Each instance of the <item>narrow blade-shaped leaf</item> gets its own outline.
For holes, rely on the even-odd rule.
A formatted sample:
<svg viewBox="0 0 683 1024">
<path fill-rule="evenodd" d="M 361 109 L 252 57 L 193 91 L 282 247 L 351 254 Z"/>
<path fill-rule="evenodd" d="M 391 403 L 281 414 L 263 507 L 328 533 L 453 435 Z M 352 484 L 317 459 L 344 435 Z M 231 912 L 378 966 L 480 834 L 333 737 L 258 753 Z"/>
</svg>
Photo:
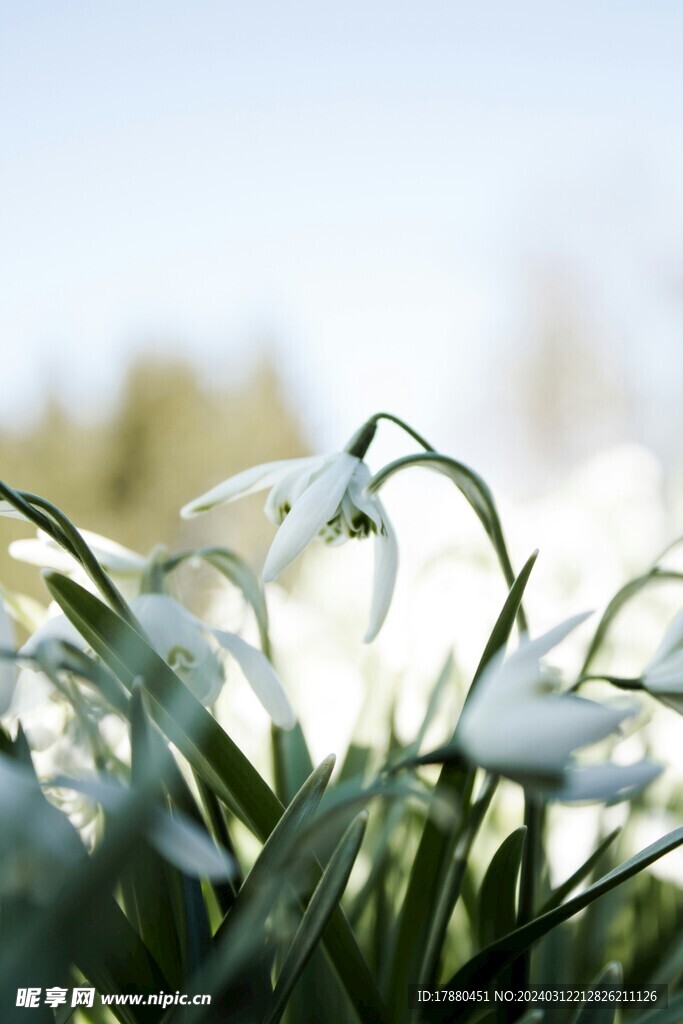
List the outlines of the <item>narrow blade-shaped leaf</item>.
<svg viewBox="0 0 683 1024">
<path fill-rule="evenodd" d="M 611 1002 L 606 1000 L 587 1001 L 577 1012 L 573 1018 L 571 1024 L 614 1024 L 617 1010 L 619 1004 L 615 1001 Z M 623 971 L 620 963 L 615 962 L 608 965 L 590 986 L 590 990 L 616 990 L 622 987 L 623 981 Z"/>
<path fill-rule="evenodd" d="M 488 946 L 460 969 L 448 982 L 446 987 L 456 989 L 485 987 L 498 972 L 511 964 L 517 957 L 550 931 L 656 861 L 683 844 L 683 826 L 652 844 L 594 883 L 581 893 L 555 909 L 536 918 Z M 466 1007 L 463 1012 L 463 1018 L 469 1015 Z"/>
<path fill-rule="evenodd" d="M 479 937 L 481 945 L 486 945 L 503 935 L 514 930 L 517 916 L 517 887 L 527 831 L 526 826 L 521 826 L 509 835 L 503 842 L 494 855 L 484 877 L 480 891 L 479 912 Z"/>
<path fill-rule="evenodd" d="M 364 810 L 351 824 L 333 854 L 312 896 L 283 965 L 274 991 L 272 1005 L 263 1024 L 275 1024 L 279 1021 L 296 982 L 321 938 L 335 908 L 339 904 L 360 848 L 368 817 Z"/>
</svg>

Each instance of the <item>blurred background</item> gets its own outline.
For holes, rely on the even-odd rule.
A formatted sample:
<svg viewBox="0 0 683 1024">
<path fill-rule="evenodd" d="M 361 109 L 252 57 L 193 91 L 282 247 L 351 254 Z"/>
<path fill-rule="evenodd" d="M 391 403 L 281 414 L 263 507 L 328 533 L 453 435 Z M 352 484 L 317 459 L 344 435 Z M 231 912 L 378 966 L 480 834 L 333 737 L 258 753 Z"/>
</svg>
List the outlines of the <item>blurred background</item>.
<svg viewBox="0 0 683 1024">
<path fill-rule="evenodd" d="M 543 551 L 530 597 L 536 630 L 584 607 L 598 607 L 683 529 L 683 381 L 682 8 L 677 4 L 581 0 L 571 5 L 540 3 L 249 3 L 152 1 L 100 5 L 0 2 L 0 338 L 0 462 L 2 478 L 57 500 L 78 523 L 145 552 L 154 544 L 227 543 L 260 565 L 272 532 L 251 501 L 182 525 L 178 507 L 224 477 L 255 462 L 341 447 L 365 416 L 382 407 L 402 415 L 442 449 L 476 466 L 499 496 L 516 565 L 538 544 Z M 329 714 L 329 691 L 305 687 L 321 666 L 312 652 L 349 624 L 330 672 L 347 696 L 348 730 L 362 703 L 366 676 L 382 670 L 431 679 L 453 642 L 465 673 L 476 659 L 504 594 L 479 531 L 446 484 L 419 473 L 386 489 L 403 547 L 397 598 L 379 648 L 348 656 L 362 633 L 370 574 L 369 550 L 319 552 L 272 591 L 275 635 L 307 656 L 293 680 L 334 741 L 341 719 Z M 680 601 L 674 587 L 639 615 L 616 652 L 641 664 Z M 2 555 L 0 574 L 5 585 L 38 595 L 37 575 Z M 375 466 L 410 447 L 389 427 L 378 442 Z M 299 633 L 290 613 L 299 600 L 309 609 Z M 19 523 L 5 524 L 6 539 L 27 534 Z"/>
</svg>

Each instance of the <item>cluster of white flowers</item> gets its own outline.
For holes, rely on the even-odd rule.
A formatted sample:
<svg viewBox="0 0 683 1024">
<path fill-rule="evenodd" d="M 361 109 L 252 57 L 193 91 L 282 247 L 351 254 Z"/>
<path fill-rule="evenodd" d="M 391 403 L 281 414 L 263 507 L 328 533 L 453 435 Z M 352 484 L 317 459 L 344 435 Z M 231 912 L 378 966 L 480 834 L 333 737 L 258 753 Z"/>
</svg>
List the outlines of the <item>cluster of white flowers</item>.
<svg viewBox="0 0 683 1024">
<path fill-rule="evenodd" d="M 560 688 L 556 676 L 545 668 L 542 659 L 586 617 L 577 615 L 534 641 L 523 636 L 513 655 L 495 657 L 470 694 L 459 721 L 454 748 L 466 760 L 559 800 L 610 800 L 628 796 L 651 781 L 662 769 L 648 759 L 627 766 L 610 762 L 583 765 L 575 753 L 620 732 L 623 723 L 637 714 L 634 702 L 597 703 Z M 259 491 L 268 491 L 264 512 L 278 528 L 262 570 L 264 583 L 275 579 L 316 537 L 333 546 L 352 539 L 375 538 L 375 573 L 366 643 L 375 639 L 387 616 L 397 578 L 398 552 L 396 537 L 383 504 L 369 486 L 371 475 L 362 453 L 350 448 L 330 455 L 268 463 L 242 471 L 186 505 L 180 514 L 187 519 Z M 116 580 L 124 582 L 131 609 L 152 645 L 202 703 L 212 705 L 224 683 L 223 651 L 236 661 L 274 723 L 288 730 L 296 718 L 285 692 L 267 657 L 236 634 L 207 625 L 167 593 L 149 590 L 150 559 L 94 534 L 82 533 L 103 568 Z M 683 713 L 683 612 L 672 624 L 638 682 L 639 686 Z M 41 532 L 35 539 L 13 542 L 11 555 L 32 564 L 84 577 L 75 560 Z M 84 649 L 85 642 L 59 609 L 50 609 L 44 622 L 18 652 L 21 659 L 35 659 L 53 640 L 66 640 Z M 0 666 L 0 712 L 10 711 L 17 669 L 6 657 Z M 11 652 L 14 640 L 7 616 L 0 616 L 0 647 Z"/>
</svg>

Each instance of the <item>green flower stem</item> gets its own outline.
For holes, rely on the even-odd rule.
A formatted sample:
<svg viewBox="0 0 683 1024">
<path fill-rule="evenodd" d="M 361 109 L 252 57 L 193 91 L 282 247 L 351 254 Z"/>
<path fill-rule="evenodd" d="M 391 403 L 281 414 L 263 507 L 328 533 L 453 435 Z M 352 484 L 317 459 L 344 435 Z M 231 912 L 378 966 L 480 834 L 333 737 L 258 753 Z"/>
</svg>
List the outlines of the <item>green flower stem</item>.
<svg viewBox="0 0 683 1024">
<path fill-rule="evenodd" d="M 527 831 L 522 860 L 517 924 L 519 928 L 534 918 L 537 896 L 537 884 L 544 862 L 543 835 L 545 820 L 545 808 L 541 800 L 525 792 L 524 821 Z M 513 986 L 523 988 L 529 985 L 530 978 L 530 951 L 525 951 L 515 964 L 513 976 Z"/>
<path fill-rule="evenodd" d="M 480 791 L 472 805 L 460 836 L 457 841 L 452 859 L 446 871 L 440 895 L 431 924 L 423 958 L 419 981 L 420 987 L 434 987 L 438 982 L 438 970 L 448 925 L 455 906 L 461 894 L 464 877 L 472 847 L 486 814 L 498 784 L 498 776 L 492 773 L 486 773 Z"/>
<path fill-rule="evenodd" d="M 166 565 L 168 558 L 168 551 L 164 545 L 158 545 L 153 550 L 148 559 L 146 568 L 141 580 L 140 591 L 141 594 L 166 594 L 166 589 L 165 585 Z"/>
<path fill-rule="evenodd" d="M 377 425 L 373 418 L 365 422 L 358 431 L 353 436 L 346 446 L 345 451 L 356 458 L 363 459 L 376 433 Z"/>
<path fill-rule="evenodd" d="M 633 691 L 646 689 L 641 678 L 635 678 L 621 677 L 604 674 L 595 674 L 590 673 L 580 675 L 569 691 L 576 692 L 585 682 L 596 681 L 602 681 L 607 682 L 619 689 Z"/>
<path fill-rule="evenodd" d="M 388 464 L 374 476 L 367 486 L 368 493 L 377 493 L 392 476 L 405 469 L 418 466 L 440 472 L 448 477 L 458 488 L 465 497 L 479 518 L 488 536 L 495 551 L 508 588 L 514 583 L 516 576 L 512 566 L 493 495 L 485 481 L 470 467 L 450 457 L 429 449 L 426 453 L 406 456 Z M 520 630 L 525 633 L 528 627 L 523 607 L 520 603 L 517 615 L 517 619 Z"/>
<path fill-rule="evenodd" d="M 69 518 L 59 509 L 46 499 L 29 492 L 17 491 L 0 480 L 0 495 L 37 526 L 44 531 L 79 562 L 113 609 L 117 611 L 126 621 L 140 632 L 141 628 L 125 600 L 111 579 L 99 563 L 83 538 Z M 43 515 L 37 508 L 45 510 L 49 515 Z"/>
<path fill-rule="evenodd" d="M 425 438 L 399 417 L 393 414 L 385 412 L 380 412 L 371 417 L 371 421 L 377 422 L 380 420 L 391 422 L 398 426 L 408 435 L 427 451 L 432 452 L 437 450 L 427 442 Z"/>
</svg>

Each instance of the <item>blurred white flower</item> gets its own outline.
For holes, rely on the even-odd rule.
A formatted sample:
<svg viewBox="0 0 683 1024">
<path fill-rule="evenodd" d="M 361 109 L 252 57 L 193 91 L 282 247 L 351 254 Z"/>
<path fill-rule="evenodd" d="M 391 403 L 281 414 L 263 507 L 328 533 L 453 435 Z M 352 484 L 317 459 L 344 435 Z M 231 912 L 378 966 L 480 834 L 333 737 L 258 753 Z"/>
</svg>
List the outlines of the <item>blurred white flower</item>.
<svg viewBox="0 0 683 1024">
<path fill-rule="evenodd" d="M 8 710 L 12 701 L 18 674 L 14 661 L 3 656 L 0 660 L 0 716 Z M 14 630 L 11 621 L 2 604 L 0 602 L 0 650 L 6 653 L 14 651 L 15 647 Z"/>
<path fill-rule="evenodd" d="M 275 724 L 285 729 L 293 728 L 296 718 L 282 685 L 265 655 L 235 634 L 209 626 L 193 615 L 169 595 L 157 594 L 143 594 L 131 601 L 131 608 L 143 627 L 155 649 L 203 704 L 211 704 L 219 694 L 224 681 L 224 670 L 218 652 L 209 640 L 210 636 L 237 661 L 248 683 Z"/>
<path fill-rule="evenodd" d="M 149 593 L 134 598 L 129 604 L 147 635 L 152 646 L 187 686 L 201 703 L 208 705 L 215 701 L 225 681 L 224 669 L 219 650 L 211 643 L 210 636 L 236 660 L 253 691 L 275 724 L 285 729 L 291 729 L 297 720 L 280 681 L 265 655 L 235 634 L 209 626 L 191 613 L 169 595 Z M 37 659 L 38 663 L 53 660 L 56 666 L 59 662 L 58 641 L 65 641 L 86 650 L 87 644 L 64 614 L 49 618 L 29 639 L 19 651 L 20 656 Z"/>
<path fill-rule="evenodd" d="M 483 674 L 462 713 L 457 730 L 457 746 L 471 762 L 562 800 L 607 800 L 628 795 L 650 782 L 661 770 L 660 766 L 645 760 L 626 766 L 607 763 L 579 766 L 574 759 L 574 752 L 591 745 L 618 731 L 620 724 L 638 710 L 634 705 L 605 705 L 568 693 L 557 692 L 557 677 L 541 665 L 541 659 L 588 616 L 579 615 L 563 623 L 536 640 L 523 640 L 518 650 L 505 660 L 497 658 Z"/>
<path fill-rule="evenodd" d="M 666 630 L 659 646 L 643 670 L 641 677 L 641 683 L 650 693 L 679 712 L 683 714 L 683 612 L 679 612 Z"/>
<path fill-rule="evenodd" d="M 329 545 L 341 544 L 352 538 L 375 537 L 375 572 L 369 624 L 365 638 L 367 643 L 375 638 L 384 621 L 392 598 L 398 566 L 398 550 L 395 534 L 380 499 L 365 491 L 371 475 L 362 459 L 346 450 L 330 455 L 273 462 L 253 467 L 230 478 L 185 506 L 180 513 L 185 519 L 258 491 L 270 489 L 265 506 L 266 516 L 279 527 L 267 556 L 262 575 L 265 581 L 273 581 L 317 536 Z"/>
<path fill-rule="evenodd" d="M 46 533 L 38 528 L 36 537 L 16 540 L 10 543 L 8 550 L 11 557 L 35 566 L 49 568 L 66 573 L 72 573 L 80 568 L 80 563 Z M 79 530 L 81 535 L 103 568 L 113 576 L 141 577 L 148 566 L 148 558 L 105 537 L 87 530 Z"/>
</svg>

